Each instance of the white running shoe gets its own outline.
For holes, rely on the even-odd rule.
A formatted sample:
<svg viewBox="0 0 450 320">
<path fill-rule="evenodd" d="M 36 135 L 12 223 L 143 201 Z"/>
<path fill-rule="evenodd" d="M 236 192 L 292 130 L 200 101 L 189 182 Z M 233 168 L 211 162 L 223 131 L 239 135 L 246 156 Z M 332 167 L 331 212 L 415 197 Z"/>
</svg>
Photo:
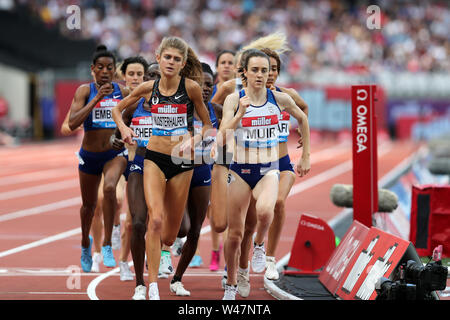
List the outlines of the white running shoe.
<svg viewBox="0 0 450 320">
<path fill-rule="evenodd" d="M 222 300 L 236 300 L 235 295 L 236 297 L 237 287 L 238 286 L 236 286 L 225 284 L 225 288 L 224 295 Z"/>
<path fill-rule="evenodd" d="M 129 267 L 128 263 L 126 262 L 119 261 L 120 275 L 120 280 L 123 281 L 129 281 L 134 280 L 134 276 Z"/>
<path fill-rule="evenodd" d="M 121 246 L 121 241 L 120 236 L 121 238 L 120 224 L 118 225 L 113 227 L 111 239 L 111 245 L 113 250 L 120 250 Z"/>
<path fill-rule="evenodd" d="M 190 296 L 190 292 L 185 289 L 181 281 L 177 281 L 175 282 L 170 284 L 170 291 L 174 293 L 178 296 Z"/>
<path fill-rule="evenodd" d="M 177 237 L 174 242 L 172 246 L 171 247 L 171 251 L 173 256 L 180 256 L 181 254 L 184 243 L 183 238 L 179 238 Z"/>
<path fill-rule="evenodd" d="M 154 283 L 150 283 L 149 288 L 148 295 L 149 293 L 149 300 L 160 300 L 159 291 L 158 286 L 156 282 L 152 282 Z"/>
<path fill-rule="evenodd" d="M 252 269 L 255 273 L 260 273 L 264 271 L 265 270 L 266 262 L 266 257 L 264 243 L 260 245 L 254 245 L 254 247 L 252 259 L 251 263 Z"/>
<path fill-rule="evenodd" d="M 161 255 L 160 261 L 159 272 L 160 273 L 164 273 L 169 275 L 173 273 L 173 269 L 172 262 L 170 254 L 166 254 L 168 255 Z"/>
<path fill-rule="evenodd" d="M 239 268 L 237 275 L 237 291 L 240 295 L 241 297 L 245 298 L 249 296 L 250 290 L 249 271 L 248 269 L 246 270 Z"/>
<path fill-rule="evenodd" d="M 132 298 L 132 300 L 146 300 L 146 286 L 142 285 L 140 285 L 135 288 L 135 292 Z"/>
<path fill-rule="evenodd" d="M 93 262 L 92 265 L 91 272 L 100 272 L 100 264 L 102 263 L 103 259 L 103 258 L 102 254 L 98 252 L 94 252 L 93 255 L 93 259 L 92 257 Z"/>
<path fill-rule="evenodd" d="M 279 278 L 279 274 L 276 267 L 276 262 L 275 257 L 267 256 L 266 257 L 266 268 L 265 277 L 270 280 L 278 280 Z"/>
<path fill-rule="evenodd" d="M 225 289 L 225 286 L 227 282 L 227 272 L 225 269 L 222 273 L 222 277 L 221 282 L 222 289 Z"/>
</svg>

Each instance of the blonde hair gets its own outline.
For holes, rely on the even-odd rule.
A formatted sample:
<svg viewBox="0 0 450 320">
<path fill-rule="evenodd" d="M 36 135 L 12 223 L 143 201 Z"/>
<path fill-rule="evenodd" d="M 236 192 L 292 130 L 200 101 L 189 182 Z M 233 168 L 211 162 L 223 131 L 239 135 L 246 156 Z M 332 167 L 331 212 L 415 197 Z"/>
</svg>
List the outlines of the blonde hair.
<svg viewBox="0 0 450 320">
<path fill-rule="evenodd" d="M 253 41 L 249 44 L 243 47 L 242 50 L 253 49 L 257 49 L 261 50 L 265 48 L 271 49 L 279 54 L 283 53 L 291 50 L 289 49 L 287 39 L 285 34 L 281 32 L 276 32 L 257 39 Z"/>
<path fill-rule="evenodd" d="M 124 80 L 124 75 L 121 70 L 121 65 L 122 67 L 123 62 L 119 62 L 117 63 L 116 64 L 116 70 L 114 75 L 114 79 L 115 77 L 116 81 L 119 81 Z"/>
<path fill-rule="evenodd" d="M 277 67 L 278 73 L 280 73 L 281 67 L 281 60 L 279 55 L 290 50 L 288 46 L 287 38 L 285 34 L 281 32 L 276 32 L 257 39 L 253 41 L 249 44 L 242 48 L 243 50 L 254 49 L 258 49 L 262 51 L 270 57 L 274 58 L 277 62 Z"/>
<path fill-rule="evenodd" d="M 193 80 L 197 82 L 201 87 L 203 80 L 203 73 L 201 64 L 196 54 L 190 46 L 181 38 L 172 36 L 173 37 L 164 37 L 156 52 L 157 55 L 161 55 L 165 50 L 169 48 L 173 48 L 179 50 L 183 57 L 183 62 L 187 62 L 182 70 L 181 69 L 180 75 Z"/>
</svg>

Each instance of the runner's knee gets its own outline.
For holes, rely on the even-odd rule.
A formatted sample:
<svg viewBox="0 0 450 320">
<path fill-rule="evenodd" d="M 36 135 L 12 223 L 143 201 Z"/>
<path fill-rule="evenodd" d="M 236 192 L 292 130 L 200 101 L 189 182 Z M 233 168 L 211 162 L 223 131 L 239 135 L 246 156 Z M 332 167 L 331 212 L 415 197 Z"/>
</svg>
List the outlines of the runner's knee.
<svg viewBox="0 0 450 320">
<path fill-rule="evenodd" d="M 132 231 L 134 234 L 135 232 L 137 236 L 144 236 L 147 228 L 145 222 L 139 219 L 134 219 L 132 225 Z"/>
<path fill-rule="evenodd" d="M 224 219 L 216 219 L 216 218 L 212 216 L 210 219 L 211 226 L 213 230 L 217 233 L 221 233 L 225 231 L 227 227 L 227 222 L 226 218 Z"/>
<path fill-rule="evenodd" d="M 161 233 L 162 229 L 162 219 L 159 217 L 153 217 L 149 219 L 148 226 L 148 230 L 153 232 L 154 233 Z"/>
<path fill-rule="evenodd" d="M 239 231 L 229 231 L 228 233 L 227 240 L 232 249 L 233 250 L 237 250 L 235 249 L 240 248 L 240 245 L 242 241 L 243 235 L 243 233 Z"/>
<path fill-rule="evenodd" d="M 283 214 L 285 207 L 285 200 L 283 199 L 277 199 L 277 201 L 275 205 L 275 215 L 280 216 Z"/>
<path fill-rule="evenodd" d="M 116 194 L 116 186 L 112 183 L 105 183 L 103 189 L 104 197 L 109 199 L 113 198 Z"/>
<path fill-rule="evenodd" d="M 257 216 L 258 222 L 264 225 L 266 225 L 270 224 L 273 218 L 273 210 L 274 208 L 270 206 L 265 204 L 261 205 L 258 206 L 258 203 L 256 208 L 257 212 Z"/>
</svg>

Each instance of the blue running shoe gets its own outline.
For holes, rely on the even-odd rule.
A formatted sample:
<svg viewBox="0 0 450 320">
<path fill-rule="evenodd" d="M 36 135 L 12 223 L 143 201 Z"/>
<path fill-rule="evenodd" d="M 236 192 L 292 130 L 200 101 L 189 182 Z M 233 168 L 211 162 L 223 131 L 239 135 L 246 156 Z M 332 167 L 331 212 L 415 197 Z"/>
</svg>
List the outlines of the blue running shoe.
<svg viewBox="0 0 450 320">
<path fill-rule="evenodd" d="M 202 259 L 200 255 L 194 255 L 194 256 L 190 263 L 188 267 L 200 267 L 203 263 Z"/>
<path fill-rule="evenodd" d="M 81 260 L 81 266 L 83 271 L 86 272 L 90 272 L 92 267 L 93 262 L 91 254 L 91 249 L 93 241 L 93 239 L 90 235 L 89 237 L 90 243 L 88 248 L 83 248 L 85 247 L 81 246 L 82 252 L 80 262 Z"/>
<path fill-rule="evenodd" d="M 105 246 L 102 246 L 103 264 L 107 267 L 112 268 L 116 267 L 116 262 L 113 255 L 112 249 L 113 248 L 109 245 Z"/>
</svg>

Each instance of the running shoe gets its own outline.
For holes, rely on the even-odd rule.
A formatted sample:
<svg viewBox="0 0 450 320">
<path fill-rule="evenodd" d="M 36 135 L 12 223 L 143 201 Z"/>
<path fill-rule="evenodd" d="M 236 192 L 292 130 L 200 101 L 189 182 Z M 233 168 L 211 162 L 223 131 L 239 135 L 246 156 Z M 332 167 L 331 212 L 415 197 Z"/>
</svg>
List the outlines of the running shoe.
<svg viewBox="0 0 450 320">
<path fill-rule="evenodd" d="M 82 252 L 80 261 L 81 263 L 82 270 L 85 272 L 90 272 L 92 268 L 93 260 L 92 262 L 91 249 L 93 241 L 93 240 L 92 236 L 89 236 L 90 243 L 88 248 L 81 246 L 81 250 Z"/>
<path fill-rule="evenodd" d="M 177 237 L 174 242 L 171 248 L 172 255 L 175 256 L 180 256 L 181 254 L 184 243 L 183 239 Z"/>
<path fill-rule="evenodd" d="M 148 294 L 149 296 L 149 300 L 160 300 L 159 292 L 157 283 L 155 282 L 151 283 L 150 282 Z"/>
<path fill-rule="evenodd" d="M 266 259 L 266 268 L 265 277 L 270 280 L 278 280 L 279 278 L 279 274 L 276 267 L 276 262 L 275 257 L 267 256 Z"/>
<path fill-rule="evenodd" d="M 132 300 L 146 300 L 146 286 L 142 285 L 140 285 L 135 288 L 135 292 L 132 298 Z"/>
<path fill-rule="evenodd" d="M 190 267 L 200 267 L 203 263 L 202 259 L 200 255 L 194 255 L 194 256 L 189 265 L 187 266 Z"/>
<path fill-rule="evenodd" d="M 102 246 L 103 264 L 107 267 L 112 268 L 116 267 L 116 263 L 115 259 L 113 255 L 112 248 L 112 247 L 108 245 L 106 246 Z"/>
<path fill-rule="evenodd" d="M 177 281 L 175 282 L 170 284 L 170 291 L 178 296 L 190 296 L 190 292 L 184 288 L 184 287 L 181 281 Z"/>
<path fill-rule="evenodd" d="M 100 272 L 100 264 L 103 260 L 102 254 L 99 252 L 94 252 L 93 257 L 93 262 L 91 270 L 91 272 Z"/>
<path fill-rule="evenodd" d="M 225 288 L 224 295 L 222 300 L 236 300 L 236 298 L 237 286 L 225 284 Z"/>
<path fill-rule="evenodd" d="M 252 259 L 251 263 L 252 269 L 255 273 L 260 273 L 264 271 L 265 269 L 266 261 L 266 257 L 264 243 L 260 244 L 262 245 L 258 245 L 254 244 L 254 247 Z"/>
<path fill-rule="evenodd" d="M 134 280 L 134 276 L 130 269 L 130 268 L 127 262 L 119 261 L 120 275 L 120 280 L 123 281 L 129 281 Z"/>
<path fill-rule="evenodd" d="M 161 254 L 159 270 L 160 273 L 171 274 L 173 273 L 173 269 L 170 252 L 164 251 L 162 251 Z"/>
<path fill-rule="evenodd" d="M 237 290 L 241 297 L 245 298 L 249 296 L 250 290 L 249 271 L 248 269 L 246 270 L 239 268 L 237 275 Z"/>
<path fill-rule="evenodd" d="M 118 225 L 113 227 L 111 239 L 112 249 L 115 250 L 120 250 L 121 246 L 121 238 L 120 224 Z"/>
<path fill-rule="evenodd" d="M 214 251 L 213 249 L 211 256 L 211 262 L 209 267 L 210 271 L 215 271 L 219 270 L 220 262 L 220 248 L 218 251 Z"/>
</svg>

